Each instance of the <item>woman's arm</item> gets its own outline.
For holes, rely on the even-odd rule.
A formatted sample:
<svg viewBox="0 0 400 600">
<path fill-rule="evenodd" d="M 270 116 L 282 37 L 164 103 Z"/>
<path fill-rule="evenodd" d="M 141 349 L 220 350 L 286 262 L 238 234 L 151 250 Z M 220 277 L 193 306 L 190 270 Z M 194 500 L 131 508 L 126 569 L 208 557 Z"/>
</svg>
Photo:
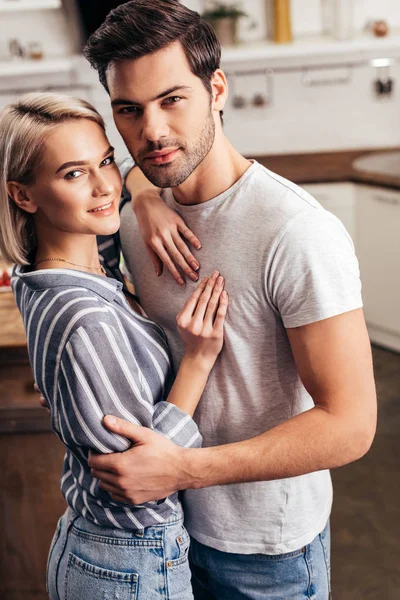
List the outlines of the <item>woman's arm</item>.
<svg viewBox="0 0 400 600">
<path fill-rule="evenodd" d="M 223 331 L 228 302 L 227 293 L 223 290 L 224 284 L 223 278 L 217 272 L 208 280 L 203 280 L 176 318 L 180 334 L 185 344 L 185 353 L 172 389 L 168 398 L 168 402 L 173 404 L 192 416 L 204 390 L 208 377 L 217 357 L 223 347 Z"/>
<path fill-rule="evenodd" d="M 198 280 L 197 272 L 200 267 L 200 263 L 191 252 L 185 242 L 184 238 L 198 251 L 201 247 L 201 243 L 195 235 L 186 225 L 183 219 L 174 211 L 168 207 L 160 197 L 161 190 L 150 183 L 138 167 L 133 167 L 126 177 L 125 186 L 132 198 L 132 207 L 138 221 L 139 228 L 153 263 L 157 276 L 162 274 L 164 264 L 173 277 L 180 285 L 184 284 L 183 280 L 185 273 L 193 282 Z"/>
<path fill-rule="evenodd" d="M 153 398 L 154 388 L 143 370 L 143 366 L 123 331 L 124 324 L 130 321 L 130 317 L 116 311 L 100 308 L 85 316 L 80 325 L 70 337 L 61 356 L 57 400 L 52 406 L 53 420 L 59 427 L 60 437 L 67 446 L 82 446 L 93 450 L 98 453 L 122 452 L 132 445 L 126 439 L 111 432 L 103 424 L 103 415 L 110 414 L 123 418 L 136 425 L 140 425 L 153 429 L 178 445 L 186 447 L 197 447 L 201 445 L 201 438 L 197 426 L 191 418 L 200 398 L 209 374 L 223 344 L 223 326 L 228 299 L 223 292 L 223 282 L 215 275 L 209 280 L 204 280 L 198 287 L 178 316 L 178 325 L 186 347 L 185 355 L 174 386 L 167 401 Z M 158 372 L 166 368 L 168 357 L 157 341 L 139 332 L 138 343 L 143 343 L 154 364 L 154 376 L 158 379 Z"/>
</svg>

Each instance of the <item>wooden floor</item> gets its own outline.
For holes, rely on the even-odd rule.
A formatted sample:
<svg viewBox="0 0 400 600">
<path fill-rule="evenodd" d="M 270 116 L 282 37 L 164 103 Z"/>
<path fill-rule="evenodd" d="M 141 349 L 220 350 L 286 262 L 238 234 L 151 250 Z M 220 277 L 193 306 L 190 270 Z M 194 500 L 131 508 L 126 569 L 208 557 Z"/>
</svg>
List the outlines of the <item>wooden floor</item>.
<svg viewBox="0 0 400 600">
<path fill-rule="evenodd" d="M 400 355 L 380 349 L 374 349 L 374 356 L 380 408 L 378 432 L 373 446 L 368 455 L 358 462 L 333 472 L 335 498 L 332 519 L 332 575 L 334 600 L 400 600 L 400 562 L 398 556 L 398 547 L 400 536 L 399 514 L 400 498 L 399 470 L 400 460 Z M 54 434 L 43 432 L 37 433 L 0 433 L 0 471 L 2 478 L 0 493 L 0 600 L 45 600 L 47 596 L 45 589 L 45 573 L 47 553 L 57 520 L 64 510 L 64 502 L 59 491 L 59 480 L 64 449 Z M 31 391 L 31 381 L 21 367 L 20 371 L 3 370 L 1 394 L 10 393 L 10 385 L 5 381 L 6 375 L 13 380 L 16 388 L 25 390 L 26 402 L 37 407 L 37 395 Z"/>
</svg>

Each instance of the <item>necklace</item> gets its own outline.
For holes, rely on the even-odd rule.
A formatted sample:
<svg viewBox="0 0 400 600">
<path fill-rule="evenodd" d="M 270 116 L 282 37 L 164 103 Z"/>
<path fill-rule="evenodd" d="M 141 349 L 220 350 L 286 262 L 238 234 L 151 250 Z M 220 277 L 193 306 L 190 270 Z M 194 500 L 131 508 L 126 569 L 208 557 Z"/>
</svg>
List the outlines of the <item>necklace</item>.
<svg viewBox="0 0 400 600">
<path fill-rule="evenodd" d="M 34 266 L 38 266 L 36 265 L 46 262 L 54 261 L 58 261 L 70 264 L 74 266 L 76 266 L 93 270 L 100 270 L 102 275 L 105 276 L 107 275 L 103 265 L 100 264 L 99 267 L 93 267 L 85 265 L 78 264 L 63 258 L 47 258 L 39 261 L 38 261 L 32 265 Z"/>
</svg>

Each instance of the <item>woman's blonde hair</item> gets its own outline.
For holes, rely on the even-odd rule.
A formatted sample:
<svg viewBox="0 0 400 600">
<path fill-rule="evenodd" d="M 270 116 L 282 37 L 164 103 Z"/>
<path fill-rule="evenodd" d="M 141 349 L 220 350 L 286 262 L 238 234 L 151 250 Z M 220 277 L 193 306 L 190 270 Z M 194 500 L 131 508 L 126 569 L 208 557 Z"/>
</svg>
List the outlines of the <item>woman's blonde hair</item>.
<svg viewBox="0 0 400 600">
<path fill-rule="evenodd" d="M 45 137 L 57 126 L 69 120 L 90 119 L 105 129 L 104 121 L 94 107 L 84 100 L 59 94 L 38 92 L 26 94 L 0 112 L 0 253 L 7 262 L 23 265 L 28 264 L 30 255 L 35 249 L 36 244 L 33 215 L 22 210 L 9 195 L 7 189 L 7 182 L 12 181 L 27 185 L 33 183 L 35 171 L 43 157 Z"/>
</svg>

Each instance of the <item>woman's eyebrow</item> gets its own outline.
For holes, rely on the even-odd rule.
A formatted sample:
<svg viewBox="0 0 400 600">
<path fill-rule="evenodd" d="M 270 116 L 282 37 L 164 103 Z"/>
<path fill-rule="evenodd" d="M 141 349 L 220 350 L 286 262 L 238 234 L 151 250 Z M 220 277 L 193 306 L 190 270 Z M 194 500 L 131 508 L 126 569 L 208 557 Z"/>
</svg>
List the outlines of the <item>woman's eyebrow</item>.
<svg viewBox="0 0 400 600">
<path fill-rule="evenodd" d="M 69 161 L 60 166 L 59 168 L 56 172 L 56 174 L 65 169 L 68 168 L 75 166 L 84 166 L 90 164 L 88 161 Z M 107 150 L 103 155 L 102 158 L 104 158 L 109 154 L 114 151 L 114 147 L 110 146 Z"/>
</svg>

